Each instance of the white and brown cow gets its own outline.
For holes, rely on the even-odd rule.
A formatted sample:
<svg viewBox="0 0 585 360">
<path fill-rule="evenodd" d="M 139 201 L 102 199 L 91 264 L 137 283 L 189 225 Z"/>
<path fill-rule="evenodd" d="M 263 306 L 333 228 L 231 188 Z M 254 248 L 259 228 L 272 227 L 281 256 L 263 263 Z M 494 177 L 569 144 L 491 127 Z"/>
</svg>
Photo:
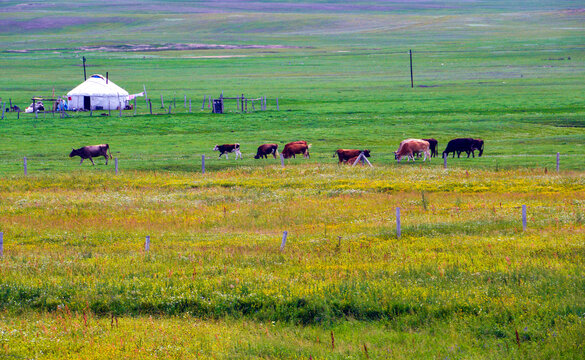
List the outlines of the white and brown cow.
<svg viewBox="0 0 585 360">
<path fill-rule="evenodd" d="M 234 144 L 230 144 L 216 145 L 213 149 L 213 151 L 220 151 L 219 158 L 221 158 L 221 156 L 225 154 L 226 159 L 228 159 L 228 153 L 233 152 L 235 152 L 236 156 L 236 161 L 239 155 L 240 159 L 242 159 L 242 155 L 240 151 L 240 145 L 241 144 L 238 143 Z"/>
<path fill-rule="evenodd" d="M 69 157 L 80 156 L 81 160 L 80 165 L 81 165 L 84 159 L 90 159 L 90 160 L 94 166 L 95 164 L 92 158 L 95 157 L 104 156 L 106 160 L 105 164 L 108 165 L 108 159 L 112 159 L 111 152 L 108 157 L 108 152 L 110 149 L 108 144 L 101 144 L 97 145 L 85 146 L 81 148 L 77 149 L 73 149 L 69 155 Z"/>
<path fill-rule="evenodd" d="M 395 153 L 395 158 L 399 163 L 403 156 L 407 156 L 409 162 L 412 158 L 412 161 L 415 161 L 414 156 L 418 153 L 424 153 L 423 161 L 425 161 L 428 156 L 430 161 L 431 158 L 430 153 L 430 146 L 429 142 L 421 139 L 406 139 L 400 143 L 399 149 Z"/>
</svg>

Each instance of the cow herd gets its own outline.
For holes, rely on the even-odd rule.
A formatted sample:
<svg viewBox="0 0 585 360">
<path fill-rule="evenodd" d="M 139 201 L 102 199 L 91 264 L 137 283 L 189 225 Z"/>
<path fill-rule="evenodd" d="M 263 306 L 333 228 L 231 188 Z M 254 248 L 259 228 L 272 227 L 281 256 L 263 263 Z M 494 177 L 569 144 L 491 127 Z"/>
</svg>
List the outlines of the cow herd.
<svg viewBox="0 0 585 360">
<path fill-rule="evenodd" d="M 399 163 L 405 156 L 409 160 L 414 161 L 417 156 L 423 155 L 423 161 L 438 156 L 438 141 L 432 138 L 427 139 L 407 139 L 402 141 L 399 146 L 398 150 L 394 152 L 395 158 Z M 479 151 L 478 157 L 482 157 L 485 142 L 481 139 L 465 138 L 457 138 L 449 141 L 446 148 L 443 152 L 443 157 L 447 157 L 451 153 L 460 157 L 462 152 L 467 153 L 467 158 L 471 155 L 475 158 L 475 150 Z M 108 160 L 112 158 L 111 153 L 108 156 L 109 144 L 87 146 L 77 149 L 72 149 L 69 157 L 80 156 L 81 158 L 80 166 L 84 159 L 89 159 L 95 165 L 92 158 L 94 157 L 105 156 L 107 166 Z M 282 150 L 282 155 L 284 159 L 296 158 L 296 155 L 303 155 L 306 159 L 310 157 L 309 152 L 310 144 L 303 140 L 287 143 Z M 338 156 L 339 164 L 345 163 L 354 164 L 362 153 L 364 157 L 370 157 L 370 150 L 346 149 L 337 149 L 332 157 Z M 239 143 L 231 144 L 216 145 L 212 151 L 219 151 L 219 159 L 224 154 L 227 160 L 229 153 L 235 153 L 236 159 L 242 159 L 242 155 Z M 267 158 L 271 154 L 275 159 L 279 155 L 278 150 L 278 144 L 273 143 L 271 144 L 263 144 L 258 147 L 255 159 Z"/>
</svg>

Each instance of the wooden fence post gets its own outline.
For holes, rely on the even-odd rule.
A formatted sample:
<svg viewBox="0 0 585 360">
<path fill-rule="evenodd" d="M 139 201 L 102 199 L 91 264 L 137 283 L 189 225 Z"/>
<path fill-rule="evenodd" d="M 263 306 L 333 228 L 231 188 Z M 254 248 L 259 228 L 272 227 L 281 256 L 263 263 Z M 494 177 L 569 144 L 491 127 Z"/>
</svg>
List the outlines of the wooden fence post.
<svg viewBox="0 0 585 360">
<path fill-rule="evenodd" d="M 192 106 L 191 99 L 189 99 L 189 113 L 193 112 L 192 111 Z"/>
<path fill-rule="evenodd" d="M 162 93 L 161 96 L 161 108 L 162 108 L 166 107 L 164 105 L 164 101 Z"/>
<path fill-rule="evenodd" d="M 202 106 L 201 110 L 204 110 L 206 99 L 206 95 L 204 95 Z"/>
<path fill-rule="evenodd" d="M 187 101 L 186 96 L 185 94 L 184 96 L 184 108 L 186 108 Z"/>
<path fill-rule="evenodd" d="M 205 155 L 202 155 L 202 173 L 205 174 Z"/>
<path fill-rule="evenodd" d="M 283 169 L 285 166 L 284 161 L 284 157 L 282 153 L 282 152 L 280 153 L 281 165 Z"/>
<path fill-rule="evenodd" d="M 443 163 L 444 169 L 447 169 L 447 156 L 448 156 L 445 152 L 443 155 L 443 159 L 444 165 Z"/>
<path fill-rule="evenodd" d="M 523 231 L 526 231 L 527 225 L 527 213 L 526 205 L 522 205 L 522 217 Z"/>
<path fill-rule="evenodd" d="M 3 232 L 0 232 L 0 257 L 3 257 Z"/>
<path fill-rule="evenodd" d="M 560 154 L 561 153 L 557 152 L 556 159 L 556 171 L 559 172 L 560 168 Z"/>
<path fill-rule="evenodd" d="M 168 115 L 169 114 L 171 114 L 171 111 L 172 105 L 169 105 Z"/>
<path fill-rule="evenodd" d="M 134 98 L 134 115 L 136 115 L 137 109 L 137 100 L 138 99 Z"/>
<path fill-rule="evenodd" d="M 400 239 L 401 235 L 401 220 L 400 211 L 400 207 L 397 207 L 396 210 L 396 233 L 397 239 Z"/>
<path fill-rule="evenodd" d="M 150 236 L 146 236 L 145 243 L 145 252 L 149 252 L 150 246 Z"/>
<path fill-rule="evenodd" d="M 279 105 L 278 96 L 276 99 L 276 103 L 277 111 L 279 111 Z"/>
<path fill-rule="evenodd" d="M 148 99 L 149 104 L 150 114 L 150 115 L 154 114 L 152 112 L 152 104 L 151 99 Z"/>
<path fill-rule="evenodd" d="M 113 160 L 115 160 L 115 174 L 118 175 L 118 159 L 117 157 Z"/>
<path fill-rule="evenodd" d="M 24 171 L 24 175 L 26 176 L 28 175 L 27 166 L 27 159 L 25 156 L 23 160 Z"/>
<path fill-rule="evenodd" d="M 285 247 L 286 243 L 287 237 L 288 232 L 286 231 L 284 231 L 283 234 L 282 243 L 281 241 L 280 251 L 283 251 Z"/>
</svg>

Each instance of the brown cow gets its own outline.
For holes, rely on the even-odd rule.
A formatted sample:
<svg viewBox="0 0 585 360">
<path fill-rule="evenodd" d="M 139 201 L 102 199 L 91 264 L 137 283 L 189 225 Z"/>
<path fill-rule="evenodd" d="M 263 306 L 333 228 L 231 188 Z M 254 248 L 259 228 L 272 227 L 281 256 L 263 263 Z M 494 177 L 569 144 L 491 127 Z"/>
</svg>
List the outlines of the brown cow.
<svg viewBox="0 0 585 360">
<path fill-rule="evenodd" d="M 333 157 L 338 156 L 340 165 L 343 162 L 347 162 L 350 158 L 359 156 L 361 152 L 363 152 L 365 157 L 370 157 L 370 151 L 367 149 L 363 150 L 351 149 L 339 149 L 334 153 Z"/>
<path fill-rule="evenodd" d="M 237 143 L 236 144 L 232 144 L 216 145 L 213 149 L 213 151 L 220 151 L 219 158 L 221 158 L 221 156 L 225 154 L 226 159 L 228 159 L 228 153 L 233 152 L 235 152 L 236 156 L 236 161 L 239 155 L 240 159 L 242 159 L 242 155 L 240 151 L 240 145 L 241 144 Z"/>
<path fill-rule="evenodd" d="M 95 164 L 92 158 L 95 157 L 104 156 L 106 160 L 106 166 L 108 163 L 108 159 L 112 159 L 111 152 L 108 158 L 109 144 L 101 144 L 99 145 L 86 146 L 78 149 L 73 149 L 69 155 L 69 157 L 80 156 L 81 160 L 80 165 L 81 165 L 84 159 L 90 159 L 90 160 L 94 166 Z"/>
<path fill-rule="evenodd" d="M 266 158 L 270 154 L 272 154 L 274 158 L 277 158 L 278 154 L 278 144 L 264 144 L 258 147 L 256 156 L 254 156 L 255 159 Z"/>
<path fill-rule="evenodd" d="M 430 146 L 429 142 L 424 140 L 418 139 L 406 139 L 400 143 L 399 149 L 395 153 L 395 158 L 399 163 L 403 156 L 407 156 L 409 162 L 411 158 L 415 162 L 414 156 L 416 153 L 423 152 L 424 156 L 423 161 L 426 161 L 427 155 L 430 161 Z"/>
<path fill-rule="evenodd" d="M 310 158 L 309 149 L 310 145 L 307 144 L 306 141 L 295 141 L 297 142 L 292 142 L 285 145 L 284 149 L 282 150 L 282 154 L 285 159 L 292 158 L 290 157 L 296 158 L 295 154 L 302 154 L 306 158 Z"/>
</svg>

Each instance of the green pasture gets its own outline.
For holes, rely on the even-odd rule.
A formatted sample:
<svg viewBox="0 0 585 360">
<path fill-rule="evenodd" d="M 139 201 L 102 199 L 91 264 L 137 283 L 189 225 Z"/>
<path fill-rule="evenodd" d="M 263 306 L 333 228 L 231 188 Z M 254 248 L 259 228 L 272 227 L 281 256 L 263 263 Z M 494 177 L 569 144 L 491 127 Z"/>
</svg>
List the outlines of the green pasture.
<svg viewBox="0 0 585 360">
<path fill-rule="evenodd" d="M 105 13 L 92 1 L 21 2 L 8 0 L 0 3 L 0 102 L 26 107 L 34 96 L 62 96 L 83 81 L 82 56 L 87 57 L 87 75 L 102 73 L 132 94 L 147 90 L 154 115 L 143 98 L 138 98 L 136 110 L 114 111 L 23 114 L 4 112 L 0 124 L 0 227 L 5 252 L 0 261 L 0 358 L 69 359 L 133 358 L 296 359 L 580 359 L 585 351 L 584 253 L 585 195 L 585 85 L 584 15 L 580 1 L 435 1 L 421 2 L 355 1 L 350 5 L 336 1 L 189 2 L 179 1 L 107 2 L 113 11 Z M 396 164 L 393 154 L 402 139 L 437 138 L 440 154 L 451 138 L 472 137 L 485 140 L 484 157 L 449 159 L 445 170 L 442 159 Z M 254 160 L 256 149 L 262 143 L 285 143 L 302 139 L 311 143 L 310 159 L 287 159 L 283 170 L 278 159 Z M 268 110 L 237 111 L 235 101 L 225 101 L 226 114 L 212 114 L 202 97 L 222 94 L 226 96 L 268 97 Z M 95 165 L 67 157 L 72 148 L 107 142 L 119 164 L 119 174 L 100 157 Z M 337 148 L 370 148 L 372 167 L 337 165 Z M 219 159 L 213 145 L 238 142 L 244 159 Z M 402 236 L 396 237 L 396 207 L 401 208 Z M 521 206 L 527 204 L 527 230 L 522 230 Z M 414 87 L 410 83 L 409 50 L 413 51 Z M 280 250 L 283 231 L 288 231 L 286 247 Z M 145 236 L 151 236 L 150 252 L 145 252 Z M 131 51 L 135 45 L 151 47 L 148 51 Z M 204 44 L 187 50 L 178 49 L 186 44 Z M 556 173 L 556 153 L 560 153 L 560 172 Z M 23 174 L 23 158 L 27 158 L 28 177 Z M 206 174 L 200 173 L 204 155 Z"/>
</svg>

